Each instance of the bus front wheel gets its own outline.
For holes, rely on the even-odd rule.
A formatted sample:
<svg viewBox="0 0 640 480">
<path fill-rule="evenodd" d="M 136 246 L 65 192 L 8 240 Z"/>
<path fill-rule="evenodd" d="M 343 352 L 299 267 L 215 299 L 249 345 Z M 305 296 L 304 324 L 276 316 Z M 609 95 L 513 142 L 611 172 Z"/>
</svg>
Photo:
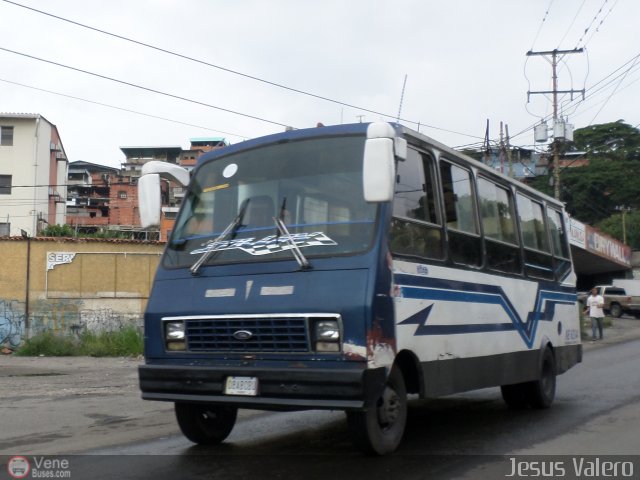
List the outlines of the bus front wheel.
<svg viewBox="0 0 640 480">
<path fill-rule="evenodd" d="M 347 412 L 348 425 L 354 444 L 365 453 L 371 455 L 383 455 L 394 452 L 399 445 L 403 436 L 407 418 L 407 396 L 405 382 L 401 371 L 397 367 L 392 369 L 382 393 L 371 407 L 364 411 Z"/>
<path fill-rule="evenodd" d="M 175 403 L 175 412 L 178 424 L 183 434 L 191 441 L 198 444 L 209 445 L 221 443 L 231 432 L 235 424 L 237 416 L 237 408 L 228 406 L 219 406 L 201 405 L 182 403 Z"/>
</svg>

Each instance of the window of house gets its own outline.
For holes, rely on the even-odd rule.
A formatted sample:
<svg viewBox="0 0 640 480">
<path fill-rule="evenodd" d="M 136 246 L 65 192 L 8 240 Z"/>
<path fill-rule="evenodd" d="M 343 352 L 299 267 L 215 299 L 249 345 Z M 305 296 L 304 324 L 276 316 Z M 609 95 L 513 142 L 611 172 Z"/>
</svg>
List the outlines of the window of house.
<svg viewBox="0 0 640 480">
<path fill-rule="evenodd" d="M 127 192 L 125 191 L 119 191 L 118 194 L 119 198 L 122 199 L 127 199 Z"/>
<path fill-rule="evenodd" d="M 13 141 L 14 127 L 12 126 L 0 126 L 0 146 L 13 146 Z"/>
<path fill-rule="evenodd" d="M 1 223 L 0 224 L 0 237 L 9 236 L 10 236 L 10 225 L 12 224 L 5 222 Z"/>
<path fill-rule="evenodd" d="M 12 192 L 11 193 L 12 181 L 12 176 L 10 175 L 0 175 L 0 194 L 10 195 Z"/>
</svg>

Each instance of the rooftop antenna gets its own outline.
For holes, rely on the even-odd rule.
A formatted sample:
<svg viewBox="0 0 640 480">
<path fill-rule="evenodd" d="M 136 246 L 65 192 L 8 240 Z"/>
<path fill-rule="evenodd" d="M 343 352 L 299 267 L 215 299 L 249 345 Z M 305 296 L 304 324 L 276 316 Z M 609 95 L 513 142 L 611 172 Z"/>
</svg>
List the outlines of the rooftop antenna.
<svg viewBox="0 0 640 480">
<path fill-rule="evenodd" d="M 405 74 L 402 90 L 401 95 L 399 109 L 398 113 L 397 122 L 398 124 L 400 121 L 402 108 L 403 106 L 403 102 L 405 90 L 407 79 L 407 74 Z"/>
</svg>

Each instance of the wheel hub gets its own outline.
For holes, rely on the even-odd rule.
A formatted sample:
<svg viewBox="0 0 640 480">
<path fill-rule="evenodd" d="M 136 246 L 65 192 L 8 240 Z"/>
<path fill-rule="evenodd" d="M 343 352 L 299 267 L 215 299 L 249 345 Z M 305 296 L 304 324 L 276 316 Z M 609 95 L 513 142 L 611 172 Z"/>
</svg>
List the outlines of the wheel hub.
<svg viewBox="0 0 640 480">
<path fill-rule="evenodd" d="M 379 424 L 384 427 L 388 427 L 394 424 L 397 420 L 400 413 L 400 400 L 395 391 L 387 387 L 384 391 L 377 410 Z"/>
</svg>

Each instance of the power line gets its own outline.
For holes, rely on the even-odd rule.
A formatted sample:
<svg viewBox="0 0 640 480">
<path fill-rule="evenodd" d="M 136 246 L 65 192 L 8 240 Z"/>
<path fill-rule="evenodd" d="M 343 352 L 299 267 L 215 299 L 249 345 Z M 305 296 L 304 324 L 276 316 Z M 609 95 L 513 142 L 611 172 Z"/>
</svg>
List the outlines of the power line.
<svg viewBox="0 0 640 480">
<path fill-rule="evenodd" d="M 581 102 L 583 105 L 587 99 L 589 99 L 613 83 L 619 76 L 613 77 L 619 70 L 621 70 L 631 63 L 635 62 L 638 57 L 640 57 L 640 53 L 638 53 L 607 75 L 595 83 L 588 89 L 586 89 L 585 100 L 573 100 L 569 103 Z M 537 122 L 527 127 L 526 127 L 516 134 L 512 136 L 512 139 L 530 131 L 540 122 L 538 120 Z M 608 80 L 612 76 L 613 78 L 603 85 L 594 91 L 594 88 Z M 552 117 L 547 115 L 541 119 L 546 121 Z"/>
<path fill-rule="evenodd" d="M 87 99 L 71 95 L 53 91 L 1 78 L 0 81 L 11 84 L 51 94 L 89 103 L 130 113 L 183 125 L 199 128 L 226 135 L 235 136 L 244 139 L 248 139 L 249 137 L 204 126 L 189 123 L 177 120 L 159 116 L 112 105 Z"/>
<path fill-rule="evenodd" d="M 600 7 L 589 24 L 584 30 L 582 35 L 579 39 L 577 43 L 575 48 L 578 48 L 583 40 L 590 30 L 593 25 L 596 21 L 605 6 L 608 1 L 609 0 L 604 0 L 603 4 Z"/>
<path fill-rule="evenodd" d="M 600 113 L 612 97 L 618 90 L 619 87 L 633 67 L 636 65 L 640 57 L 636 57 L 634 63 L 626 70 L 613 90 L 607 98 L 601 107 L 588 124 L 592 124 L 595 119 Z"/>
<path fill-rule="evenodd" d="M 532 43 L 531 50 L 533 50 L 533 48 L 543 27 L 548 16 L 552 5 L 554 1 L 555 0 L 550 0 L 550 2 L 546 10 L 543 18 L 536 34 Z"/>
<path fill-rule="evenodd" d="M 19 7 L 65 22 L 115 38 L 183 59 L 256 81 L 272 86 L 321 100 L 373 114 L 389 118 L 397 118 L 398 122 L 405 122 L 423 127 L 469 137 L 474 138 L 482 138 L 477 136 L 447 129 L 423 123 L 424 122 L 400 118 L 396 115 L 384 113 L 320 95 L 291 87 L 255 76 L 215 64 L 183 54 L 124 36 L 117 34 L 47 12 L 9 0 L 1 0 L 7 3 Z M 276 125 L 287 126 L 276 122 Z M 257 118 L 258 120 L 267 121 L 263 119 Z M 254 118 L 248 115 L 243 115 Z"/>
<path fill-rule="evenodd" d="M 82 73 L 125 85 L 142 90 L 183 101 L 214 109 L 268 123 L 284 127 L 291 126 L 285 124 L 260 117 L 232 110 L 185 97 L 165 92 L 122 80 L 64 64 L 57 62 L 45 59 L 21 52 L 9 49 L 1 46 L 0 50 L 34 60 Z"/>
<path fill-rule="evenodd" d="M 563 41 L 564 41 L 568 34 L 571 29 L 575 23 L 576 20 L 583 8 L 587 0 L 583 0 L 574 17 L 570 24 L 561 40 L 559 41 L 557 49 L 558 48 L 559 49 Z"/>
</svg>

